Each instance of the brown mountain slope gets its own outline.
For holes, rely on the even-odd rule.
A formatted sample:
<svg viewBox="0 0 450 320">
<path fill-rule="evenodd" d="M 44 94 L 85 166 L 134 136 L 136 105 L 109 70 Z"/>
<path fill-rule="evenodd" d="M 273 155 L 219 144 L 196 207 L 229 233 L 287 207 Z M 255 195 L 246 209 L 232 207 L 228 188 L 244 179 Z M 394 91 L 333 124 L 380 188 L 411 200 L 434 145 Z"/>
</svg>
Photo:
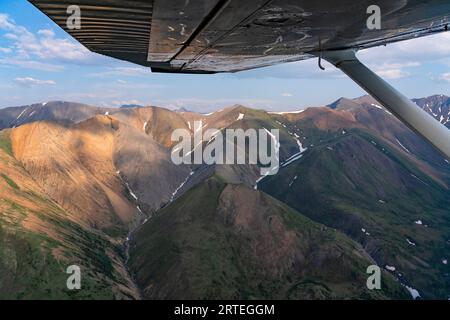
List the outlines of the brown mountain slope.
<svg viewBox="0 0 450 320">
<path fill-rule="evenodd" d="M 84 123 L 70 127 L 55 123 L 45 122 L 36 122 L 24 125 L 11 131 L 12 147 L 15 157 L 22 162 L 25 168 L 42 187 L 48 195 L 68 211 L 74 213 L 78 219 L 87 223 L 99 229 L 109 229 L 124 228 L 137 211 L 130 201 L 123 196 L 126 192 L 116 172 L 113 162 L 113 136 L 114 128 L 110 119 L 104 116 L 99 116 Z"/>
<path fill-rule="evenodd" d="M 16 157 L 44 189 L 49 196 L 70 212 L 76 213 L 77 217 L 93 226 L 111 233 L 125 232 L 128 224 L 134 216 L 141 215 L 140 211 L 147 211 L 148 215 L 169 200 L 172 193 L 182 182 L 189 173 L 189 168 L 176 166 L 171 163 L 168 150 L 161 147 L 148 134 L 109 116 L 97 116 L 74 125 L 65 125 L 48 122 L 36 122 L 24 125 L 12 131 L 12 149 Z"/>
<path fill-rule="evenodd" d="M 114 163 L 123 181 L 127 183 L 131 191 L 138 201 L 142 208 L 149 213 L 154 212 L 170 200 L 174 192 L 185 180 L 189 175 L 191 171 L 190 166 L 186 165 L 175 166 L 170 157 L 170 150 L 163 147 L 153 140 L 151 136 L 144 132 L 125 125 L 121 125 L 115 136 L 115 144 L 113 158 Z"/>
<path fill-rule="evenodd" d="M 0 299 L 90 299 L 137 298 L 139 294 L 127 273 L 123 258 L 120 253 L 120 247 L 79 219 L 73 214 L 65 210 L 46 195 L 44 191 L 13 156 L 9 137 L 10 131 L 0 131 Z M 66 286 L 67 277 L 66 270 L 69 265 L 81 266 L 83 290 L 69 291 Z"/>
<path fill-rule="evenodd" d="M 129 125 L 139 131 L 144 132 L 152 137 L 156 142 L 165 147 L 168 148 L 172 146 L 171 137 L 173 130 L 181 128 L 188 129 L 188 125 L 181 115 L 167 109 L 155 107 L 147 107 L 143 108 L 137 108 L 121 109 L 113 113 L 113 117 L 123 123 Z"/>
</svg>

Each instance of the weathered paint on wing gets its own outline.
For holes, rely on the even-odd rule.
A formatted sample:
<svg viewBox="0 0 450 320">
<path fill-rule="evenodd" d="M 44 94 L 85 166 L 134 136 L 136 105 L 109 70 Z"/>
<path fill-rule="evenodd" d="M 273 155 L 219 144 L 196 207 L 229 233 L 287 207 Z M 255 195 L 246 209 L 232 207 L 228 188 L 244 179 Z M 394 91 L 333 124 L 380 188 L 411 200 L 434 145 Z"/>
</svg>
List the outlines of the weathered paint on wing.
<svg viewBox="0 0 450 320">
<path fill-rule="evenodd" d="M 197 73 L 232 72 L 313 57 L 310 53 L 320 50 L 361 49 L 444 31 L 450 20 L 450 2 L 446 0 L 423 1 L 419 0 L 394 1 L 390 0 L 342 0 L 338 1 L 324 0 L 134 0 L 28 0 L 90 50 L 112 57 L 150 67 L 155 71 Z M 368 7 L 375 4 L 380 6 L 382 15 L 382 30 L 369 30 L 366 25 Z M 69 30 L 66 25 L 68 5 L 79 5 L 82 15 L 82 28 L 78 30 Z"/>
</svg>

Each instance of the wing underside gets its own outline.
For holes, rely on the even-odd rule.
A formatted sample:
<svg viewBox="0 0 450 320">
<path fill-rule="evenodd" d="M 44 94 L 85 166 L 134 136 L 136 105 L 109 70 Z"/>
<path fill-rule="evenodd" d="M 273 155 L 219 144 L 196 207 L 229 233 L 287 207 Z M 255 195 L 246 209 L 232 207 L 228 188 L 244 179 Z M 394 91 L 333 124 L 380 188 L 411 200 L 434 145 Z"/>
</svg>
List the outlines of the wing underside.
<svg viewBox="0 0 450 320">
<path fill-rule="evenodd" d="M 331 50 L 362 49 L 413 38 L 447 30 L 450 17 L 450 2 L 446 0 L 420 1 L 416 0 L 383 1 L 363 0 L 343 0 L 337 1 L 323 0 L 125 0 L 28 0 L 91 51 L 146 66 L 161 72 L 196 73 L 232 72 L 310 58 L 314 52 Z M 368 7 L 375 4 L 381 7 L 382 23 L 380 30 L 369 30 L 366 26 Z M 66 23 L 68 17 L 67 8 L 71 5 L 78 5 L 81 10 L 81 29 L 70 30 Z"/>
</svg>

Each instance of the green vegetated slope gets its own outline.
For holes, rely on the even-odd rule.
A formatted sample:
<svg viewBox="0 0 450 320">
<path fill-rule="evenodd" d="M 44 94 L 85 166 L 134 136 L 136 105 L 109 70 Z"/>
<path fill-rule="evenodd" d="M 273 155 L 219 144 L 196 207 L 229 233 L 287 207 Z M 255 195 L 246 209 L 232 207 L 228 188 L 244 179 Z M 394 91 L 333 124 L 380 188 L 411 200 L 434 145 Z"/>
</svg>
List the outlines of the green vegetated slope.
<svg viewBox="0 0 450 320">
<path fill-rule="evenodd" d="M 1 131 L 0 136 L 0 299 L 111 299 L 115 297 L 131 297 L 132 293 L 127 288 L 127 280 L 119 273 L 120 247 L 111 244 L 109 240 L 86 227 L 70 219 L 69 214 L 42 193 L 22 167 L 12 156 L 9 138 L 9 131 Z M 66 284 L 69 275 L 65 272 L 70 265 L 77 265 L 81 267 L 82 289 L 77 291 L 68 290 Z"/>
<path fill-rule="evenodd" d="M 317 222 L 342 231 L 353 239 L 359 242 L 380 266 L 396 267 L 393 273 L 401 282 L 418 290 L 422 298 L 448 298 L 450 294 L 450 282 L 448 266 L 445 262 L 450 255 L 450 191 L 444 182 L 433 179 L 387 142 L 359 129 L 354 129 L 338 134 L 317 130 L 317 136 L 321 137 L 316 146 L 304 154 L 301 160 L 281 170 L 278 175 L 263 180 L 258 188 L 272 195 Z"/>
<path fill-rule="evenodd" d="M 228 184 L 219 177 L 214 176 L 191 190 L 161 211 L 138 230 L 131 242 L 129 264 L 143 293 L 144 298 L 155 299 L 352 299 L 409 298 L 408 294 L 393 277 L 384 272 L 383 291 L 369 291 L 366 287 L 366 268 L 374 263 L 359 245 L 341 233 L 314 222 L 268 195 L 242 186 Z"/>
<path fill-rule="evenodd" d="M 10 156 L 12 156 L 12 148 L 10 138 L 10 130 L 3 130 L 1 131 L 0 132 L 0 149 L 5 153 Z"/>
</svg>

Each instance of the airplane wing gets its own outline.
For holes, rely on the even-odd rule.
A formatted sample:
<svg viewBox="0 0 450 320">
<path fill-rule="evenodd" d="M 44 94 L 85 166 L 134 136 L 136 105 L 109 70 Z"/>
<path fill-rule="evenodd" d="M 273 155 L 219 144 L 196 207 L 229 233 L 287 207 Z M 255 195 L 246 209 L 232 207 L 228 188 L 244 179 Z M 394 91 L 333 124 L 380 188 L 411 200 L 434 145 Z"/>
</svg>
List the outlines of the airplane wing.
<svg viewBox="0 0 450 320">
<path fill-rule="evenodd" d="M 233 72 L 315 57 L 326 59 L 344 72 L 407 125 L 427 140 L 450 160 L 450 131 L 362 64 L 354 54 L 358 50 L 446 31 L 450 20 L 450 0 L 224 0 L 28 0 L 91 51 L 152 68 L 155 72 L 199 73 Z M 368 28 L 368 22 L 373 4 L 377 6 L 381 23 L 379 28 Z M 74 5 L 78 6 L 81 19 L 78 28 L 67 23 L 73 13 L 67 8 Z"/>
<path fill-rule="evenodd" d="M 149 67 L 158 72 L 199 73 L 233 72 L 291 61 L 296 61 L 312 57 L 310 53 L 320 50 L 361 49 L 413 38 L 445 30 L 450 18 L 450 2 L 446 0 L 419 1 L 415 0 L 226 0 L 28 0 L 91 51 Z M 382 28 L 378 30 L 369 30 L 366 25 L 368 17 L 367 8 L 375 4 L 380 7 Z M 78 5 L 81 10 L 81 28 L 70 30 L 66 23 L 69 16 L 67 9 L 69 5 Z"/>
</svg>

